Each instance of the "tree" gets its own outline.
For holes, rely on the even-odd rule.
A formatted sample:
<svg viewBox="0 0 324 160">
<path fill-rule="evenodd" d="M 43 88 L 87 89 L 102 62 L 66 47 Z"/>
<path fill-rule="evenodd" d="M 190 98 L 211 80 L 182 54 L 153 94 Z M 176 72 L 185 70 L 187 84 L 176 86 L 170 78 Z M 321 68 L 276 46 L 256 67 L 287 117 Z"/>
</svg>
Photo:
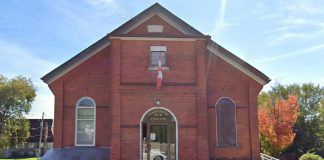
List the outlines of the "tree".
<svg viewBox="0 0 324 160">
<path fill-rule="evenodd" d="M 292 144 L 286 149 L 285 153 L 292 153 L 299 156 L 308 152 L 314 152 L 319 155 L 324 156 L 324 118 L 323 108 L 324 106 L 324 88 L 314 84 L 310 83 L 305 83 L 301 85 L 294 84 L 283 86 L 285 85 L 278 84 L 272 87 L 272 89 L 266 92 L 262 92 L 259 96 L 258 99 L 260 110 L 264 103 L 271 103 L 275 102 L 275 99 L 287 99 L 291 95 L 298 96 L 299 112 L 299 116 L 293 129 L 296 134 Z M 260 142 L 265 142 L 262 138 Z M 264 106 L 269 106 L 268 104 Z"/>
<path fill-rule="evenodd" d="M 261 98 L 262 103 L 259 112 L 259 128 L 261 140 L 261 148 L 263 152 L 273 156 L 275 156 L 288 147 L 293 141 L 295 134 L 293 131 L 293 127 L 297 119 L 298 115 L 298 110 L 299 106 L 298 105 L 296 96 L 289 96 L 287 100 L 282 99 L 278 99 L 273 103 L 268 99 L 264 97 L 270 97 L 263 94 Z"/>
<path fill-rule="evenodd" d="M 323 133 L 319 135 L 321 143 L 322 142 L 323 142 L 321 146 L 322 147 L 318 149 L 318 154 L 320 154 L 323 158 L 324 156 L 324 143 L 323 145 L 324 141 L 324 98 L 321 99 L 320 107 L 319 122 L 320 133 Z"/>
<path fill-rule="evenodd" d="M 10 147 L 15 148 L 24 143 L 27 138 L 28 138 L 29 134 L 29 124 L 28 120 L 24 118 L 24 114 L 27 114 L 31 110 L 32 104 L 36 95 L 36 87 L 32 84 L 31 80 L 26 78 L 22 76 L 18 76 L 14 78 L 9 79 L 0 74 L 0 149 Z"/>
<path fill-rule="evenodd" d="M 307 83 L 300 86 L 300 90 L 297 94 L 299 98 L 300 110 L 299 108 L 300 115 L 294 127 L 294 131 L 296 132 L 296 136 L 292 145 L 288 148 L 287 152 L 292 152 L 300 156 L 303 154 L 310 152 L 314 152 L 323 156 L 324 152 L 324 147 L 323 149 L 324 143 L 323 139 L 324 135 L 324 132 L 321 131 L 321 121 L 323 114 L 321 116 L 320 111 L 321 105 L 320 103 L 324 96 L 324 88 L 319 86 L 320 85 L 315 85 L 311 83 Z"/>
<path fill-rule="evenodd" d="M 302 155 L 299 160 L 322 160 L 324 159 L 320 156 L 315 154 L 309 153 L 305 153 L 307 154 Z"/>
</svg>

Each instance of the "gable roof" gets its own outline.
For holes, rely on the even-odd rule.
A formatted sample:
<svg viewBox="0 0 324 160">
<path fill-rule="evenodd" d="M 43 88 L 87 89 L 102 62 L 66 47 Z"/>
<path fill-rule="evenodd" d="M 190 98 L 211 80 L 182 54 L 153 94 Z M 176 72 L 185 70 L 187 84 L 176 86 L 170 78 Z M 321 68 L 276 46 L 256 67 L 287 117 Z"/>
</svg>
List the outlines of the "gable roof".
<svg viewBox="0 0 324 160">
<path fill-rule="evenodd" d="M 144 22 L 155 15 L 157 15 L 161 18 L 186 35 L 191 36 L 199 36 L 204 37 L 205 35 L 194 28 L 169 11 L 158 3 L 155 3 L 155 4 L 141 12 L 141 13 L 131 19 L 110 33 L 111 37 L 113 35 L 127 34 L 130 31 Z"/>
<path fill-rule="evenodd" d="M 53 70 L 41 78 L 45 83 L 49 84 L 53 82 L 67 73 L 77 66 L 91 57 L 103 49 L 110 45 L 109 37 L 114 36 L 127 36 L 126 34 L 133 29 L 143 23 L 150 18 L 156 15 L 160 17 L 174 27 L 186 35 L 182 37 L 174 37 L 177 38 L 184 38 L 188 37 L 193 38 L 208 38 L 207 50 L 218 56 L 253 79 L 259 83 L 263 85 L 267 84 L 270 80 L 267 76 L 252 66 L 230 52 L 215 42 L 209 39 L 211 38 L 203 34 L 191 26 L 157 3 L 156 3 L 122 25 L 90 46 L 73 57 L 69 60 Z"/>
<path fill-rule="evenodd" d="M 64 63 L 47 74 L 41 78 L 45 83 L 49 84 L 56 80 L 70 71 L 77 66 L 91 57 L 106 47 L 110 45 L 110 42 L 108 36 L 109 35 L 105 36 L 90 46 Z"/>
<path fill-rule="evenodd" d="M 269 77 L 268 77 L 264 74 L 246 62 L 232 53 L 221 46 L 215 42 L 211 40 L 209 40 L 207 46 L 207 50 L 211 52 L 222 59 L 247 75 L 261 84 L 264 85 L 270 82 L 271 81 Z"/>
</svg>

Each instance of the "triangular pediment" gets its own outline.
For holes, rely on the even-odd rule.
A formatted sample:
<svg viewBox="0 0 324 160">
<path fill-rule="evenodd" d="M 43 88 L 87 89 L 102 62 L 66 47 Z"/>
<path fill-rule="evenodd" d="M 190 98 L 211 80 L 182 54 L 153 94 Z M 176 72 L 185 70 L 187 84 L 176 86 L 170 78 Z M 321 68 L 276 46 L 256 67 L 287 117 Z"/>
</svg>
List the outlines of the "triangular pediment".
<svg viewBox="0 0 324 160">
<path fill-rule="evenodd" d="M 210 39 L 210 37 L 203 34 L 179 18 L 163 7 L 157 3 L 156 3 L 150 7 L 139 14 L 116 29 L 81 52 L 49 73 L 45 75 L 42 79 L 45 83 L 50 84 L 72 70 L 76 67 L 101 51 L 106 48 L 110 46 L 111 43 L 110 38 L 114 36 L 128 37 L 147 36 L 156 36 L 161 37 L 166 36 L 166 38 L 172 37 L 181 38 L 208 38 L 208 43 L 206 49 L 215 55 L 221 58 L 250 77 L 255 80 L 259 83 L 263 85 L 267 84 L 270 80 L 268 77 L 258 70 L 230 52 Z M 154 31 L 154 32 L 148 32 L 148 26 L 153 24 L 153 28 L 149 28 Z M 161 30 L 161 26 L 163 26 L 165 32 L 161 33 L 155 31 Z"/>
<path fill-rule="evenodd" d="M 131 36 L 138 36 L 155 35 L 174 36 L 185 36 L 186 34 L 181 31 L 159 16 L 158 15 L 154 15 L 148 19 L 144 22 L 134 28 L 127 33 L 126 34 L 126 35 Z"/>
<path fill-rule="evenodd" d="M 144 28 L 148 34 L 149 27 L 156 27 L 158 28 L 159 26 L 163 28 L 164 32 L 170 31 L 170 28 L 173 32 L 174 30 L 173 35 L 175 33 L 180 35 L 181 34 L 185 36 L 206 36 L 185 22 L 157 3 L 156 3 L 150 7 L 128 21 L 121 26 L 110 33 L 109 35 L 113 36 L 116 35 L 134 35 L 134 33 L 143 34 Z M 138 28 L 141 28 L 142 32 L 137 32 L 141 29 Z M 158 32 L 154 32 L 151 34 L 155 34 Z M 157 20 L 160 19 L 160 21 Z M 152 23 L 147 23 L 150 22 Z"/>
</svg>

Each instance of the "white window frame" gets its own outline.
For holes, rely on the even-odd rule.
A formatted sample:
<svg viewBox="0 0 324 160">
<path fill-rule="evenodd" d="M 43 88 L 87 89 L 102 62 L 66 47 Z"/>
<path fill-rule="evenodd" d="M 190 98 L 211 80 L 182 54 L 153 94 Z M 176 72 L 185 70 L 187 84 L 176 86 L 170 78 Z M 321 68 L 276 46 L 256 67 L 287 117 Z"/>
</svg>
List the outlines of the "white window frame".
<svg viewBox="0 0 324 160">
<path fill-rule="evenodd" d="M 158 68 L 158 66 L 152 65 L 152 52 L 162 52 L 166 55 L 164 56 L 165 58 L 165 65 L 162 65 L 162 69 L 165 70 L 169 70 L 170 68 L 166 65 L 168 65 L 167 60 L 167 47 L 165 46 L 150 46 L 150 65 L 148 69 L 149 70 L 157 70 Z"/>
<path fill-rule="evenodd" d="M 76 104 L 75 115 L 75 137 L 74 135 L 75 139 L 75 146 L 95 146 L 96 136 L 96 104 L 94 100 L 90 97 L 83 97 L 79 99 Z M 78 130 L 77 132 L 78 118 L 78 109 L 80 108 L 87 108 L 94 109 L 94 130 L 93 143 L 91 144 L 77 144 L 77 136 Z M 88 99 L 92 101 L 94 105 L 93 107 L 85 106 L 79 106 L 79 103 L 83 100 L 85 99 Z M 81 119 L 84 120 L 93 120 L 91 119 Z"/>
</svg>

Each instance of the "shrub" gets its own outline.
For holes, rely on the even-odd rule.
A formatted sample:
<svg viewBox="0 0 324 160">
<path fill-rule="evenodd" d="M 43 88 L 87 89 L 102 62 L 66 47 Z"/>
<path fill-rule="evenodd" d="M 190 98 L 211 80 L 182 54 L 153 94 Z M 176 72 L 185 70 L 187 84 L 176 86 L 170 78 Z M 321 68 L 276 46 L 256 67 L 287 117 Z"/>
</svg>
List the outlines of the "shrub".
<svg viewBox="0 0 324 160">
<path fill-rule="evenodd" d="M 299 160 L 324 160 L 321 156 L 315 154 L 309 153 L 305 153 L 307 154 L 303 154 L 300 158 Z"/>
</svg>

